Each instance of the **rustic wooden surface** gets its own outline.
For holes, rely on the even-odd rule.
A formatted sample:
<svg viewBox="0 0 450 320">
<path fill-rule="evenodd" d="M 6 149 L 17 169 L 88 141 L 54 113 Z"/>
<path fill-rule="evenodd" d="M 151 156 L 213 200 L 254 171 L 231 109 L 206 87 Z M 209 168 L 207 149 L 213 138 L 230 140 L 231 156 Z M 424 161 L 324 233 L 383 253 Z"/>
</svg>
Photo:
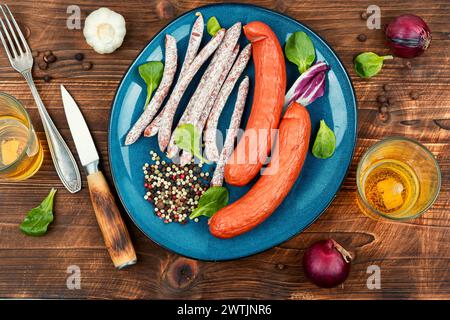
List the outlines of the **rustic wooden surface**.
<svg viewBox="0 0 450 320">
<path fill-rule="evenodd" d="M 54 170 L 45 142 L 45 161 L 39 172 L 30 180 L 14 184 L 0 183 L 0 298 L 195 298 L 358 299 L 426 299 L 450 299 L 449 199 L 450 191 L 450 108 L 450 2 L 446 0 L 422 1 L 401 1 L 379 0 L 375 3 L 381 7 L 383 23 L 397 15 L 408 12 L 420 15 L 427 21 L 434 35 L 430 49 L 424 56 L 411 60 L 409 69 L 405 60 L 397 59 L 387 64 L 380 75 L 368 81 L 359 80 L 352 69 L 352 57 L 361 51 L 389 52 L 384 48 L 381 30 L 368 30 L 360 15 L 374 1 L 322 0 L 287 1 L 261 0 L 251 2 L 285 13 L 307 24 L 328 41 L 338 53 L 351 75 L 359 102 L 359 136 L 354 160 L 344 185 L 331 206 L 315 224 L 291 240 L 266 252 L 244 259 L 222 263 L 206 263 L 185 259 L 158 246 L 144 236 L 123 213 L 139 256 L 137 265 L 122 271 L 114 270 L 102 241 L 89 198 L 85 178 L 82 191 L 75 195 L 69 194 L 61 185 Z M 92 51 L 85 42 L 81 30 L 66 29 L 67 7 L 74 1 L 65 0 L 17 1 L 9 0 L 10 7 L 29 36 L 30 47 L 38 51 L 52 50 L 59 59 L 45 72 L 36 70 L 35 78 L 43 100 L 69 146 L 74 147 L 63 112 L 59 90 L 59 83 L 66 84 L 82 109 L 101 154 L 107 177 L 111 182 L 107 152 L 107 132 L 110 107 L 117 86 L 129 64 L 157 31 L 173 18 L 191 9 L 213 1 L 171 0 L 158 5 L 159 1 L 101 1 L 101 4 L 119 12 L 126 18 L 128 34 L 122 47 L 114 54 L 101 56 Z M 355 170 L 362 153 L 380 138 L 393 134 L 407 136 L 418 140 L 428 147 L 438 159 L 443 173 L 443 184 L 439 199 L 423 217 L 407 222 L 375 222 L 360 214 L 355 203 Z M 356 253 L 351 274 L 344 286 L 332 289 L 319 289 L 306 280 L 302 270 L 303 250 L 313 242 L 331 236 Z M 27 211 L 41 201 L 53 186 L 59 186 L 55 204 L 56 218 L 47 235 L 40 238 L 27 237 L 20 233 L 18 226 Z M 10 66 L 4 54 L 0 49 L 0 90 L 16 96 L 27 106 L 40 137 L 44 142 L 44 137 L 34 102 L 24 81 Z M 385 83 L 392 84 L 392 104 L 387 122 L 380 119 L 376 98 Z M 366 287 L 367 267 L 373 263 L 381 267 L 381 290 L 370 290 Z M 66 286 L 68 265 L 78 265 L 81 269 L 81 290 L 68 290 Z M 73 57 L 76 52 L 84 52 L 86 60 L 95 63 L 92 70 L 85 72 Z M 101 5 L 98 1 L 78 0 L 83 17 Z M 418 89 L 422 94 L 417 101 L 409 100 L 408 93 Z M 365 33 L 369 39 L 362 43 L 355 38 L 359 33 Z M 54 78 L 50 84 L 41 80 L 46 73 Z"/>
</svg>

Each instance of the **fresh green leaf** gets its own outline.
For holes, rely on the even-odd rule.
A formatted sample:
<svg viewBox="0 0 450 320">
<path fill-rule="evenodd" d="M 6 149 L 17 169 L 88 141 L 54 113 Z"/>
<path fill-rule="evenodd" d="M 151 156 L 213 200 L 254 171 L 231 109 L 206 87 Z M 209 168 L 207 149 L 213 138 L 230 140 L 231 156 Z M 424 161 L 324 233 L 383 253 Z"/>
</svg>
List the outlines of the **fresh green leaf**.
<svg viewBox="0 0 450 320">
<path fill-rule="evenodd" d="M 179 148 L 192 154 L 203 162 L 209 162 L 202 155 L 200 145 L 201 135 L 193 124 L 187 123 L 189 124 L 183 124 L 177 127 L 174 132 L 174 142 Z"/>
<path fill-rule="evenodd" d="M 389 59 L 393 59 L 393 56 L 389 55 L 385 56 L 379 56 L 372 52 L 365 52 L 360 54 L 355 58 L 354 63 L 354 67 L 356 72 L 360 77 L 365 78 L 369 78 L 374 76 L 379 73 L 383 66 L 383 61 Z"/>
<path fill-rule="evenodd" d="M 317 158 L 324 159 L 330 158 L 333 154 L 335 150 L 336 146 L 336 140 L 335 136 L 333 132 L 327 125 L 324 120 L 320 120 L 320 127 L 318 132 L 312 150 L 313 155 Z"/>
<path fill-rule="evenodd" d="M 159 61 L 150 61 L 143 64 L 138 67 L 139 73 L 141 77 L 145 82 L 147 86 L 147 97 L 145 102 L 144 109 L 148 106 L 153 92 L 159 85 L 161 81 L 164 69 L 163 63 Z"/>
<path fill-rule="evenodd" d="M 206 190 L 204 194 L 200 198 L 197 208 L 193 210 L 193 211 L 189 217 L 190 219 L 194 219 L 201 216 L 211 217 L 218 211 L 227 205 L 229 200 L 229 194 L 228 190 L 224 187 L 220 186 L 213 186 Z"/>
<path fill-rule="evenodd" d="M 215 35 L 221 28 L 221 27 L 216 17 L 214 16 L 213 16 L 207 20 L 207 31 L 211 36 L 215 36 Z"/>
<path fill-rule="evenodd" d="M 27 215 L 23 221 L 20 225 L 20 230 L 24 233 L 31 236 L 40 236 L 44 235 L 47 231 L 47 227 L 53 220 L 53 204 L 54 196 L 57 190 L 53 188 L 52 189 L 46 198 L 42 202 L 39 206 L 34 208 L 29 211 Z"/>
<path fill-rule="evenodd" d="M 300 73 L 305 72 L 313 63 L 315 59 L 315 49 L 313 44 L 311 40 L 305 32 L 300 32 L 300 31 L 292 34 L 288 39 L 285 46 L 285 54 L 287 59 L 291 62 L 297 65 Z"/>
</svg>

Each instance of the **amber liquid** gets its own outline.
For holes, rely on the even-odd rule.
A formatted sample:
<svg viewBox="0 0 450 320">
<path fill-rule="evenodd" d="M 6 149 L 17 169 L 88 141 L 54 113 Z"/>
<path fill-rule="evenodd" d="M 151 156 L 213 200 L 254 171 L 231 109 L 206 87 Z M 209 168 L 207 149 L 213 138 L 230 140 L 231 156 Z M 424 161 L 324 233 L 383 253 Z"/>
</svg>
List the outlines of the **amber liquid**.
<svg viewBox="0 0 450 320">
<path fill-rule="evenodd" d="M 391 159 L 383 159 L 372 164 L 371 166 L 362 177 L 362 183 L 365 199 L 372 208 L 381 213 L 386 215 L 395 216 L 401 215 L 414 207 L 418 197 L 420 184 L 416 174 L 413 169 L 406 164 L 400 161 Z"/>
<path fill-rule="evenodd" d="M 39 141 L 33 132 L 30 142 L 30 130 L 24 123 L 25 120 L 14 116 L 0 116 L 0 180 L 23 180 L 30 177 L 37 172 L 41 165 L 43 160 L 43 150 Z"/>
</svg>

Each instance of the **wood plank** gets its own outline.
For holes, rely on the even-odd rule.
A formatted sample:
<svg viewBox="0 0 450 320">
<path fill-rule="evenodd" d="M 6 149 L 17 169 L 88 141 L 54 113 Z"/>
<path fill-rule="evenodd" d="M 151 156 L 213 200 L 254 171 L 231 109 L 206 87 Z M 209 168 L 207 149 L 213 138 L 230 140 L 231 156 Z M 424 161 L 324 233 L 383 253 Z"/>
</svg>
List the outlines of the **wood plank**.
<svg viewBox="0 0 450 320">
<path fill-rule="evenodd" d="M 83 298 L 106 299 L 115 298 L 218 299 L 222 298 L 291 299 L 450 299 L 449 245 L 450 167 L 450 56 L 448 49 L 450 42 L 450 4 L 447 0 L 408 1 L 408 12 L 421 15 L 429 24 L 434 36 L 431 47 L 423 56 L 412 60 L 397 59 L 386 64 L 381 73 L 369 81 L 359 79 L 353 70 L 352 59 L 357 53 L 368 50 L 383 54 L 387 54 L 381 30 L 368 30 L 360 15 L 370 3 L 364 0 L 350 1 L 338 0 L 334 1 L 244 0 L 285 13 L 305 23 L 316 31 L 335 49 L 351 76 L 358 99 L 358 140 L 353 161 L 344 184 L 332 204 L 319 220 L 298 236 L 266 252 L 240 260 L 218 263 L 195 261 L 181 257 L 164 249 L 145 237 L 124 214 L 139 257 L 138 265 L 119 272 L 114 270 L 102 241 L 89 198 L 85 180 L 81 192 L 73 196 L 60 187 L 55 202 L 55 220 L 45 238 L 30 238 L 20 233 L 18 226 L 27 211 L 42 200 L 52 186 L 61 186 L 52 164 L 34 101 L 26 85 L 19 75 L 11 69 L 4 54 L 0 54 L 0 91 L 8 92 L 21 100 L 29 111 L 45 150 L 44 165 L 32 179 L 14 184 L 0 182 L 0 298 Z M 78 102 L 90 127 L 103 161 L 107 177 L 111 183 L 107 147 L 109 110 L 117 87 L 129 65 L 156 32 L 173 18 L 210 1 L 162 0 L 173 8 L 173 13 L 164 19 L 157 9 L 158 0 L 107 1 L 106 6 L 123 14 L 127 22 L 127 37 L 122 47 L 112 55 L 96 55 L 85 42 L 81 31 L 66 29 L 66 7 L 74 3 L 68 0 L 7 1 L 22 26 L 29 31 L 28 41 L 34 50 L 52 50 L 59 60 L 47 70 L 34 69 L 38 90 L 62 134 L 73 150 L 73 143 L 62 108 L 58 84 L 65 84 Z M 374 221 L 361 214 L 356 205 L 356 166 L 363 153 L 375 142 L 388 135 L 403 135 L 419 140 L 437 157 L 444 177 L 441 194 L 432 208 L 421 218 L 406 222 Z M 357 255 L 349 278 L 342 287 L 324 290 L 310 284 L 302 272 L 302 257 L 306 248 L 316 240 L 332 237 Z M 379 0 L 383 24 L 405 11 L 405 3 Z M 373 264 L 380 265 L 382 272 L 382 290 L 370 290 L 366 288 L 367 267 Z M 69 265 L 78 265 L 81 270 L 81 290 L 68 290 L 66 286 Z M 380 121 L 377 97 L 384 94 L 393 101 L 388 109 L 390 121 Z M 87 72 L 72 58 L 79 51 L 95 66 Z M 99 6 L 95 0 L 79 0 L 83 17 Z M 418 100 L 410 100 L 410 91 L 422 92 Z M 361 32 L 369 38 L 363 44 L 355 39 Z M 54 78 L 49 84 L 41 80 L 46 73 Z M 392 86 L 388 93 L 383 92 L 384 83 Z"/>
</svg>

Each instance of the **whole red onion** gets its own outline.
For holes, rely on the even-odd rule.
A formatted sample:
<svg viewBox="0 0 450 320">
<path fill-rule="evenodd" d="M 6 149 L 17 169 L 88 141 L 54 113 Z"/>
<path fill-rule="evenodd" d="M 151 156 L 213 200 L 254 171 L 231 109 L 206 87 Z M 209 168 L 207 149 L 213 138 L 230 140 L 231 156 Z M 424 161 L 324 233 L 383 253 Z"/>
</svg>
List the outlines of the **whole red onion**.
<svg viewBox="0 0 450 320">
<path fill-rule="evenodd" d="M 350 266 L 352 257 L 345 249 L 334 240 L 329 239 L 316 242 L 306 250 L 304 257 L 303 263 L 305 274 L 313 283 L 321 287 L 330 288 L 339 285 L 345 281 L 350 271 Z"/>
<path fill-rule="evenodd" d="M 385 27 L 385 33 L 387 40 L 387 42 L 393 53 L 397 56 L 405 58 L 410 58 L 418 56 L 424 52 L 429 46 L 432 38 L 430 29 L 429 28 L 422 18 L 411 14 L 405 14 L 396 18 Z"/>
</svg>

